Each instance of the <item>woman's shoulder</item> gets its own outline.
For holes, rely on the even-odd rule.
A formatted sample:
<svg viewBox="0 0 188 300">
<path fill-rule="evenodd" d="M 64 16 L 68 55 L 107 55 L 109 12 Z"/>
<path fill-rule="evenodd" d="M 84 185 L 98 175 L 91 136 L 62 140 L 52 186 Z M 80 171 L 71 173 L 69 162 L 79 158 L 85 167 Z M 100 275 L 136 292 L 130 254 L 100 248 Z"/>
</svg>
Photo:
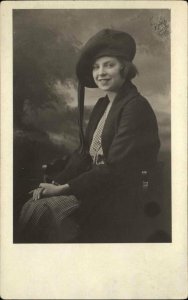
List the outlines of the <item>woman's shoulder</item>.
<svg viewBox="0 0 188 300">
<path fill-rule="evenodd" d="M 132 116 L 135 120 L 140 121 L 146 119 L 144 120 L 148 120 L 152 119 L 155 120 L 156 118 L 155 113 L 151 105 L 149 100 L 139 92 L 137 90 L 137 94 L 136 92 L 133 97 L 130 97 L 129 101 L 122 101 L 124 102 L 122 107 L 123 109 L 124 115 L 127 116 L 127 115 Z"/>
<path fill-rule="evenodd" d="M 130 81 L 125 84 L 117 97 L 117 101 L 115 102 L 120 102 L 123 107 L 127 106 L 128 107 L 132 107 L 136 109 L 149 107 L 150 105 L 148 100 L 142 95 L 134 84 Z"/>
<path fill-rule="evenodd" d="M 127 107 L 131 108 L 136 111 L 141 112 L 139 111 L 145 112 L 143 111 L 148 112 L 153 112 L 153 109 L 151 105 L 149 100 L 139 92 L 133 96 L 127 104 Z M 126 107 L 126 102 L 125 105 Z"/>
</svg>

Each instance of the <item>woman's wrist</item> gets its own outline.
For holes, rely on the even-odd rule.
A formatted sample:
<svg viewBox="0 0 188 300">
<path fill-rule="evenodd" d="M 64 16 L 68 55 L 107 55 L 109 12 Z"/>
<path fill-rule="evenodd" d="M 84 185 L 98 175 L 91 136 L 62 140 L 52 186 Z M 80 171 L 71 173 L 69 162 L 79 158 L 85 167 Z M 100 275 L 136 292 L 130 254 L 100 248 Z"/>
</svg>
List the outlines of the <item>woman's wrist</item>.
<svg viewBox="0 0 188 300">
<path fill-rule="evenodd" d="M 61 185 L 60 188 L 60 192 L 62 195 L 66 195 L 70 193 L 70 188 L 69 184 L 63 184 L 65 185 Z"/>
</svg>

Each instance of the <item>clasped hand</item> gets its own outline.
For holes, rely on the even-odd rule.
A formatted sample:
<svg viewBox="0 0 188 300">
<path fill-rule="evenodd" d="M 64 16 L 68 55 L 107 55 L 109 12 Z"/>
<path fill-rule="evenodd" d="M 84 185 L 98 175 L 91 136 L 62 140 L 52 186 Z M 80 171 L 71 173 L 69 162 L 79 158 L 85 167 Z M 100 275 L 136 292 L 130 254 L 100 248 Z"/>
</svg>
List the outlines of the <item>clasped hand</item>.
<svg viewBox="0 0 188 300">
<path fill-rule="evenodd" d="M 52 183 L 40 183 L 39 187 L 36 189 L 29 192 L 31 194 L 33 194 L 33 200 L 38 200 L 42 198 L 47 197 L 57 196 L 65 194 L 65 193 L 69 187 L 68 184 L 62 185 L 56 185 Z"/>
</svg>

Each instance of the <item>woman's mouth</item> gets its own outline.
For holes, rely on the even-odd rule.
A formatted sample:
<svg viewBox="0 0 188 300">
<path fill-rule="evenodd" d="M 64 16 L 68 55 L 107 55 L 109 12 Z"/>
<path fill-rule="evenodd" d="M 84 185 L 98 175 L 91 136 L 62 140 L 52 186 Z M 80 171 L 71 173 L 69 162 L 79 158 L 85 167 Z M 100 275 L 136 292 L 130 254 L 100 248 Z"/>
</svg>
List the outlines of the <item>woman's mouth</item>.
<svg viewBox="0 0 188 300">
<path fill-rule="evenodd" d="M 110 79 L 98 79 L 98 83 L 99 82 L 102 84 L 107 84 L 108 83 Z"/>
</svg>

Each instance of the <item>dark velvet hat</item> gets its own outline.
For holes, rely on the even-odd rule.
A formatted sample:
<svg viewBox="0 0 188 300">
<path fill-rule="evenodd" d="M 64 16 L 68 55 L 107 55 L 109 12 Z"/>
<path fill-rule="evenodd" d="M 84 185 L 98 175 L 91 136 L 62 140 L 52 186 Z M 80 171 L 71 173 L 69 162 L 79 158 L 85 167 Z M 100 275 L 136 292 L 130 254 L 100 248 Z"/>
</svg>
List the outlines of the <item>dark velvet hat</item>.
<svg viewBox="0 0 188 300">
<path fill-rule="evenodd" d="M 88 41 L 84 46 L 81 51 L 81 53 L 77 63 L 76 69 L 76 73 L 80 83 L 84 86 L 92 88 L 97 87 L 93 79 L 92 72 L 92 65 L 95 59 L 104 56 L 110 56 L 121 57 L 128 61 L 132 61 L 135 55 L 136 51 L 136 44 L 134 39 L 126 32 L 109 29 L 103 29 L 93 36 Z"/>
</svg>

